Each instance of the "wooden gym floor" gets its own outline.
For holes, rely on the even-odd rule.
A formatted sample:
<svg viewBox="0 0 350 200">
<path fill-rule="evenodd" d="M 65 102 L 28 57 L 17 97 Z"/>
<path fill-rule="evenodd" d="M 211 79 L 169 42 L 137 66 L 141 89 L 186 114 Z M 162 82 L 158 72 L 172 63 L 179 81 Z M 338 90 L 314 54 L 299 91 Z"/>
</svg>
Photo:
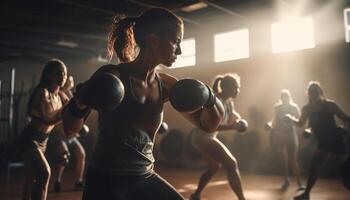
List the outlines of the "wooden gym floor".
<svg viewBox="0 0 350 200">
<path fill-rule="evenodd" d="M 282 178 L 277 176 L 251 175 L 247 175 L 243 174 L 242 177 L 244 190 L 248 200 L 290 200 L 297 192 L 296 184 L 294 180 L 288 190 L 284 192 L 280 191 L 279 188 L 282 182 Z M 176 189 L 187 199 L 194 190 L 200 175 L 204 171 L 201 169 L 191 169 L 161 168 L 156 171 L 177 188 Z M 316 184 L 311 194 L 311 199 L 316 200 L 350 200 L 350 191 L 343 187 L 340 181 L 336 179 L 332 179 L 320 178 Z M 0 175 L 0 200 L 15 200 L 20 199 L 23 179 L 23 170 L 13 170 L 9 174 L 2 172 Z M 225 173 L 224 171 L 220 171 L 209 184 L 203 193 L 202 200 L 231 200 L 236 199 L 227 182 Z M 76 200 L 81 199 L 82 193 L 81 191 L 74 191 L 72 186 L 74 181 L 72 178 L 72 174 L 69 169 L 63 178 L 62 193 L 56 193 L 50 192 L 48 196 L 48 200 Z"/>
</svg>

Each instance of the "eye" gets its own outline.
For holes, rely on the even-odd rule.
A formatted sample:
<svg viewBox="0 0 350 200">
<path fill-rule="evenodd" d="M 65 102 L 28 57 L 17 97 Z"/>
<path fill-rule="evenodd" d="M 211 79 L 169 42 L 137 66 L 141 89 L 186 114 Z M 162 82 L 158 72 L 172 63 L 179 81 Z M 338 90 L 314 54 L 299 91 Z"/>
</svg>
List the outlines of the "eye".
<svg viewBox="0 0 350 200">
<path fill-rule="evenodd" d="M 171 44 L 176 45 L 177 45 L 178 41 L 176 40 L 171 40 Z"/>
</svg>

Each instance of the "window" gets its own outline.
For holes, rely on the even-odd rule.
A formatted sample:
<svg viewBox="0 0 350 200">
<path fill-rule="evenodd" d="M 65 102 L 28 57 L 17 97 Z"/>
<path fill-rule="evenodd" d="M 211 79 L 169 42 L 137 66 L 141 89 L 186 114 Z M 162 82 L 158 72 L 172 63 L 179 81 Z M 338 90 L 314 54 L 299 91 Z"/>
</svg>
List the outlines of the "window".
<svg viewBox="0 0 350 200">
<path fill-rule="evenodd" d="M 272 48 L 272 52 L 275 53 L 288 52 L 298 50 L 313 48 L 315 47 L 313 18 L 309 17 L 304 17 L 306 18 L 302 18 L 287 20 L 272 24 L 271 29 Z"/>
<path fill-rule="evenodd" d="M 248 29 L 240 29 L 242 30 L 238 30 L 230 32 L 216 34 L 214 37 L 215 62 L 220 62 L 244 58 L 248 58 L 249 56 L 249 33 Z"/>
<path fill-rule="evenodd" d="M 176 61 L 173 66 L 173 68 L 176 68 L 190 66 L 194 66 L 196 63 L 196 55 L 195 40 L 194 38 L 190 38 L 182 41 L 180 45 L 181 46 L 182 54 L 178 56 L 177 60 Z"/>
<path fill-rule="evenodd" d="M 344 17 L 345 33 L 345 38 L 347 43 L 349 43 L 350 41 L 349 34 L 350 36 L 350 8 L 346 8 L 345 10 L 344 8 Z"/>
</svg>

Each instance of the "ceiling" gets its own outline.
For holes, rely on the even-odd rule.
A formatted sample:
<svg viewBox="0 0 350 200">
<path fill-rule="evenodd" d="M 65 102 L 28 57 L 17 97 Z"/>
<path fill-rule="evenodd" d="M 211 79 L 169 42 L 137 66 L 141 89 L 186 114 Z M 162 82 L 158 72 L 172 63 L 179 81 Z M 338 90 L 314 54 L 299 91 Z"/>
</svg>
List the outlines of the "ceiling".
<svg viewBox="0 0 350 200">
<path fill-rule="evenodd" d="M 117 13 L 122 13 L 130 15 L 137 15 L 147 8 L 156 6 L 168 8 L 183 18 L 186 26 L 200 26 L 205 19 L 214 15 L 222 15 L 241 16 L 237 11 L 241 6 L 257 6 L 271 1 L 269 0 L 211 0 L 209 1 L 203 0 L 101 0 L 13 0 L 1 2 L 0 13 L 0 62 L 11 60 L 42 61 L 54 57 L 65 59 L 87 59 L 105 55 L 106 41 L 109 23 L 112 16 Z M 207 3 L 207 7 L 196 11 L 186 12 L 181 9 L 200 2 Z"/>
</svg>

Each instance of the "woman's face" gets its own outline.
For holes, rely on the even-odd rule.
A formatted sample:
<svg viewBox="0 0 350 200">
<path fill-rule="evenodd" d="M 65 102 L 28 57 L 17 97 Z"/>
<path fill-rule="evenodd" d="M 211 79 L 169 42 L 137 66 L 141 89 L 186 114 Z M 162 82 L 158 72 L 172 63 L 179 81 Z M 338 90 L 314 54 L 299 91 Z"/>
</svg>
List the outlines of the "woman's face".
<svg viewBox="0 0 350 200">
<path fill-rule="evenodd" d="M 183 29 L 179 27 L 178 30 L 169 33 L 164 37 L 162 38 L 158 37 L 159 43 L 158 48 L 156 48 L 155 55 L 159 63 L 169 67 L 176 61 L 178 55 L 182 54 L 180 44 L 183 38 Z"/>
<path fill-rule="evenodd" d="M 222 86 L 223 92 L 222 90 L 223 95 L 227 97 L 228 98 L 230 97 L 235 98 L 237 97 L 240 91 L 240 89 L 237 85 L 236 83 L 235 85 L 234 85 L 230 87 L 223 85 Z"/>
<path fill-rule="evenodd" d="M 236 86 L 231 89 L 231 94 L 229 95 L 233 98 L 236 98 L 238 95 L 240 91 L 240 88 Z"/>
<path fill-rule="evenodd" d="M 288 104 L 290 102 L 290 98 L 288 94 L 286 93 L 282 93 L 281 96 L 281 100 L 283 104 Z"/>
<path fill-rule="evenodd" d="M 51 78 L 53 84 L 60 86 L 58 87 L 63 87 L 67 79 L 67 72 L 66 67 L 62 66 L 61 68 L 53 71 L 50 77 L 50 80 Z"/>
<path fill-rule="evenodd" d="M 312 102 L 317 100 L 320 99 L 321 95 L 319 93 L 316 88 L 310 88 L 308 89 L 308 93 L 309 101 L 310 101 Z"/>
</svg>

